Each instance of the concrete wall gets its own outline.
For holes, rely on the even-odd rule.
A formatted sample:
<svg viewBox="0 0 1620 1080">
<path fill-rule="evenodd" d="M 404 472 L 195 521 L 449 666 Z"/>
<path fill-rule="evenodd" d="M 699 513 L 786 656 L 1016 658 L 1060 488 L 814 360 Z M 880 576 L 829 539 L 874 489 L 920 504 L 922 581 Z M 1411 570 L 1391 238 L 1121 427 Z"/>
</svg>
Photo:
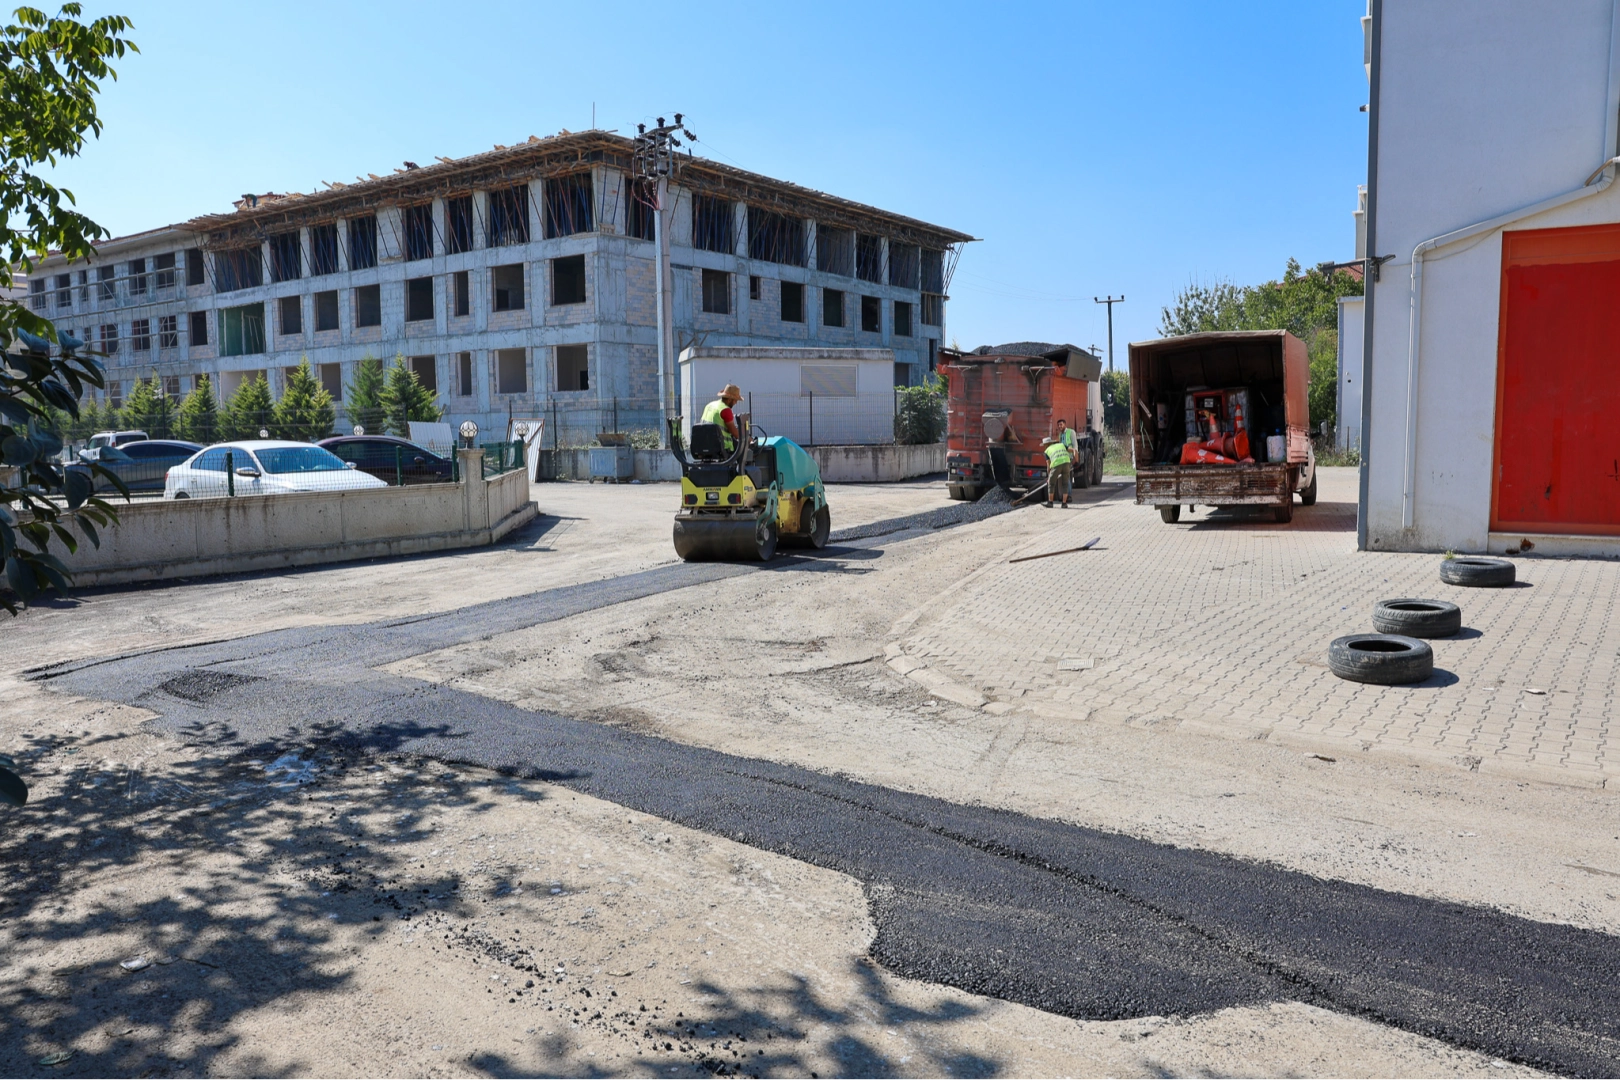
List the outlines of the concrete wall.
<svg viewBox="0 0 1620 1080">
<path fill-rule="evenodd" d="M 83 543 L 73 555 L 59 553 L 81 587 L 264 570 L 488 545 L 534 517 L 538 510 L 528 499 L 528 476 L 519 469 L 488 480 L 336 492 L 214 499 L 160 500 L 118 508 L 119 524 L 103 530 L 100 548 Z M 481 452 L 473 451 L 463 461 L 472 468 L 463 475 L 479 477 Z"/>
<path fill-rule="evenodd" d="M 1381 549 L 1482 551 L 1500 546 L 1489 536 L 1502 253 L 1501 230 L 1436 249 L 1423 260 L 1419 346 L 1412 350 L 1413 250 L 1426 240 L 1576 190 L 1617 147 L 1606 145 L 1606 104 L 1615 5 L 1608 0 L 1564 0 L 1557 4 L 1525 4 L 1509 0 L 1435 0 L 1422 4 L 1385 4 L 1380 38 L 1379 141 L 1371 256 L 1393 255 L 1369 287 L 1373 295 L 1371 378 L 1373 398 L 1366 447 L 1370 489 L 1363 511 L 1369 547 Z M 1620 184 L 1598 194 L 1512 223 L 1509 228 L 1534 229 L 1620 221 Z M 1413 456 L 1412 524 L 1403 521 L 1408 455 Z M 1582 550 L 1618 552 L 1620 545 L 1583 541 Z M 1414 390 L 1415 424 L 1408 426 L 1409 383 Z"/>
<path fill-rule="evenodd" d="M 807 449 L 818 462 L 824 480 L 829 483 L 892 482 L 944 471 L 944 443 L 923 445 L 849 446 L 820 446 Z M 589 448 L 542 452 L 537 480 L 589 480 Z M 667 450 L 635 450 L 634 455 L 634 478 L 646 482 L 671 482 L 680 480 L 679 465 Z"/>
<path fill-rule="evenodd" d="M 887 349 L 852 349 L 704 347 L 684 349 L 679 360 L 683 429 L 689 438 L 692 424 L 726 384 L 737 384 L 746 394 L 741 409 L 751 409 L 756 423 L 770 434 L 785 436 L 805 445 L 818 441 L 849 445 L 891 444 L 894 438 L 894 351 Z M 815 396 L 815 414 L 810 413 L 810 398 L 803 393 L 801 369 L 806 365 L 854 368 L 856 394 L 852 397 Z"/>
</svg>

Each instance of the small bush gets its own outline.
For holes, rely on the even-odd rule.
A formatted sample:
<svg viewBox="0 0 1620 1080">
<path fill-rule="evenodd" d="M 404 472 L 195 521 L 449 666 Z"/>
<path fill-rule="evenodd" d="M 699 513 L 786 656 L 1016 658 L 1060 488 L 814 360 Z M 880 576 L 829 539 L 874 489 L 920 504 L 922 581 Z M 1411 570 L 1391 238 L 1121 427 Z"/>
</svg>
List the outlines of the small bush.
<svg viewBox="0 0 1620 1080">
<path fill-rule="evenodd" d="M 895 421 L 895 438 L 897 443 L 909 445 L 930 444 L 942 441 L 946 430 L 946 384 L 936 377 L 931 377 L 923 386 L 897 388 L 899 400 Z"/>
</svg>

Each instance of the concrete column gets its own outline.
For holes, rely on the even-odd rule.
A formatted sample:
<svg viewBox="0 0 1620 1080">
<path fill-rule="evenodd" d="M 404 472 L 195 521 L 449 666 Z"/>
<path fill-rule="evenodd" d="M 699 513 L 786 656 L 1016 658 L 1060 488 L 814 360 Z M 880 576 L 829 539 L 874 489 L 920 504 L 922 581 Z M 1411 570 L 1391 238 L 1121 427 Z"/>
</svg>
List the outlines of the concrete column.
<svg viewBox="0 0 1620 1080">
<path fill-rule="evenodd" d="M 459 458 L 460 482 L 463 499 L 464 527 L 467 531 L 488 528 L 490 524 L 487 492 L 482 473 L 484 450 L 475 448 L 459 448 L 455 451 Z"/>
</svg>

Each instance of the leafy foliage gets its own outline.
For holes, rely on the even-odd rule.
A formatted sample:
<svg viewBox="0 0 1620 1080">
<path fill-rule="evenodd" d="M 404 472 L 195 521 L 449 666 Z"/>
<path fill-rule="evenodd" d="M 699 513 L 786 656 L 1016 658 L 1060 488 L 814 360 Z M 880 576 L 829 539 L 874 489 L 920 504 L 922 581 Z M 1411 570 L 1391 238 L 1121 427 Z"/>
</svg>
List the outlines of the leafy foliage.
<svg viewBox="0 0 1620 1080">
<path fill-rule="evenodd" d="M 383 365 L 379 358 L 367 355 L 361 359 L 355 370 L 354 378 L 345 391 L 346 412 L 356 425 L 363 426 L 368 433 L 377 434 L 383 431 L 384 417 L 382 399 L 385 377 Z"/>
<path fill-rule="evenodd" d="M 1325 420 L 1336 423 L 1337 352 L 1337 298 L 1363 294 L 1363 282 L 1342 269 L 1328 276 L 1314 269 L 1303 273 L 1297 260 L 1289 259 L 1282 279 L 1243 288 L 1222 280 L 1209 285 L 1189 284 L 1177 297 L 1172 306 L 1161 309 L 1160 332 L 1165 336 L 1215 331 L 1286 329 L 1306 343 L 1310 359 L 1310 414 L 1314 425 Z"/>
<path fill-rule="evenodd" d="M 408 438 L 410 421 L 435 422 L 442 418 L 444 410 L 438 405 L 436 395 L 421 384 L 419 378 L 403 356 L 399 355 L 388 372 L 387 379 L 379 397 L 385 428 L 389 433 Z"/>
<path fill-rule="evenodd" d="M 224 433 L 226 438 L 251 440 L 259 438 L 259 431 L 266 430 L 271 420 L 274 404 L 265 375 L 261 374 L 243 381 L 225 407 Z"/>
<path fill-rule="evenodd" d="M 204 444 L 218 441 L 221 428 L 218 403 L 211 384 L 211 379 L 206 375 L 198 375 L 195 379 L 193 388 L 180 405 L 176 419 L 177 433 L 180 438 Z"/>
<path fill-rule="evenodd" d="M 1127 370 L 1103 371 L 1101 378 L 1100 389 L 1104 414 L 1104 430 L 1111 432 L 1117 432 L 1128 429 L 1130 421 L 1130 378 Z"/>
<path fill-rule="evenodd" d="M 898 388 L 899 400 L 895 421 L 895 436 L 898 443 L 915 445 L 936 443 L 944 439 L 946 426 L 947 383 L 942 379 L 932 375 L 923 385 Z"/>
<path fill-rule="evenodd" d="M 335 419 L 335 410 L 329 394 L 314 376 L 306 356 L 297 368 L 288 375 L 286 387 L 281 398 L 274 407 L 270 431 L 275 438 L 313 442 L 331 435 Z"/>
<path fill-rule="evenodd" d="M 107 231 L 72 208 L 72 193 L 51 184 L 35 171 L 79 154 L 86 137 L 102 131 L 94 100 L 101 79 L 117 77 L 108 60 L 136 48 L 121 35 L 132 25 L 121 15 L 79 22 L 80 5 L 68 3 L 55 18 L 33 8 L 18 8 L 13 23 L 0 30 L 0 219 L 0 251 L 4 251 L 6 275 L 29 271 L 54 248 L 68 259 L 83 258 Z M 0 555 L 9 592 L 0 594 L 0 604 L 13 614 L 42 589 L 66 590 L 71 577 L 64 563 L 48 549 L 53 538 L 71 554 L 79 543 L 69 524 L 96 545 L 100 528 L 117 521 L 111 506 L 92 495 L 92 481 L 81 472 L 70 473 L 52 458 L 62 451 L 61 429 L 80 420 L 79 400 L 87 389 L 104 386 L 103 365 L 45 319 L 12 301 L 0 301 L 0 348 L 7 351 L 0 373 Z M 24 351 L 9 351 L 20 340 Z"/>
</svg>

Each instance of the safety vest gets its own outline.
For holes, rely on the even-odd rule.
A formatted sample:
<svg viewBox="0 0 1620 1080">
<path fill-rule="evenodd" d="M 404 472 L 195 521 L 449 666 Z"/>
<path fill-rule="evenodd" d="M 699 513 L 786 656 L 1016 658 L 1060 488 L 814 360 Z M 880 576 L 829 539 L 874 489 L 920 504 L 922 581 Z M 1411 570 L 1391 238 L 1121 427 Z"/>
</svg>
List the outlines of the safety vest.
<svg viewBox="0 0 1620 1080">
<path fill-rule="evenodd" d="M 1062 465 L 1071 464 L 1072 459 L 1067 448 L 1060 441 L 1048 445 L 1044 451 L 1050 467 L 1055 468 Z"/>
<path fill-rule="evenodd" d="M 722 413 L 729 408 L 722 399 L 716 399 L 705 407 L 702 417 L 702 422 L 706 424 L 713 424 L 720 427 L 723 444 L 727 454 L 734 450 L 734 439 L 727 428 Z"/>
<path fill-rule="evenodd" d="M 1072 428 L 1065 427 L 1060 436 L 1060 441 L 1070 454 L 1071 460 L 1074 458 L 1076 451 L 1076 445 L 1074 432 Z"/>
</svg>

